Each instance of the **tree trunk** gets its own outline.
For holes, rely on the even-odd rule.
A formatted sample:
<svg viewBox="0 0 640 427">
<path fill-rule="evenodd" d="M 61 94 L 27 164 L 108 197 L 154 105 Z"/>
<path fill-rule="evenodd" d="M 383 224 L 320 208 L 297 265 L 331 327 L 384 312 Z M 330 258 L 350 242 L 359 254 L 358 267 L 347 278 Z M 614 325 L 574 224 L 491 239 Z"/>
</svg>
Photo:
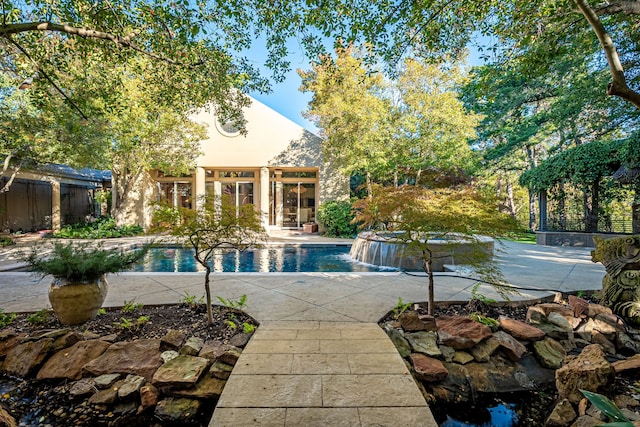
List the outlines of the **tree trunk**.
<svg viewBox="0 0 640 427">
<path fill-rule="evenodd" d="M 514 197 L 513 185 L 511 181 L 508 176 L 505 176 L 505 180 L 507 200 L 507 206 L 509 210 L 509 214 L 511 215 L 513 219 L 517 219 L 517 210 Z"/>
<path fill-rule="evenodd" d="M 536 228 L 536 194 L 532 191 L 529 188 L 528 192 L 529 200 L 529 230 L 535 230 Z"/>
<path fill-rule="evenodd" d="M 112 184 L 115 191 L 115 196 L 112 202 L 112 215 L 117 225 L 138 225 L 146 228 L 147 224 L 150 220 L 149 207 L 149 199 L 152 199 L 155 189 L 151 177 L 147 171 L 142 171 L 131 173 L 123 173 L 115 169 L 112 172 Z"/>
<path fill-rule="evenodd" d="M 432 252 L 429 250 L 422 250 L 423 265 L 423 269 L 428 277 L 428 301 L 427 314 L 433 317 L 434 313 L 434 305 L 435 301 L 434 292 L 434 276 L 432 268 Z"/>
<path fill-rule="evenodd" d="M 205 292 L 206 296 L 207 316 L 208 325 L 211 326 L 213 325 L 212 304 L 210 285 L 210 276 L 211 270 L 210 266 L 206 263 L 204 263 L 206 269 L 205 276 Z"/>
<path fill-rule="evenodd" d="M 366 180 L 367 194 L 369 199 L 373 198 L 372 197 L 373 189 L 372 182 L 371 173 L 368 169 L 366 172 Z"/>
<path fill-rule="evenodd" d="M 600 179 L 596 179 L 592 185 L 590 203 L 589 200 L 589 195 L 587 191 L 585 191 L 584 201 L 585 211 L 585 232 L 598 232 L 599 190 L 599 183 Z"/>
</svg>

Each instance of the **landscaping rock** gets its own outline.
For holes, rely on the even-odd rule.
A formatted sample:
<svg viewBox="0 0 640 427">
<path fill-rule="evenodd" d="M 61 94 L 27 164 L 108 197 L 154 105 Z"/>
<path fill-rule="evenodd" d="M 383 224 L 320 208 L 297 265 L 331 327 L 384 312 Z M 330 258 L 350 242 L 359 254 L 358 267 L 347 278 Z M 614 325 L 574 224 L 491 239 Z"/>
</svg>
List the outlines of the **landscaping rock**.
<svg viewBox="0 0 640 427">
<path fill-rule="evenodd" d="M 234 346 L 229 345 L 225 345 L 222 350 L 222 354 L 217 357 L 217 360 L 229 365 L 234 366 L 241 354 L 242 350 Z"/>
<path fill-rule="evenodd" d="M 544 338 L 545 334 L 542 330 L 524 322 L 513 319 L 506 316 L 499 316 L 498 321 L 501 328 L 515 338 L 526 341 L 537 341 Z"/>
<path fill-rule="evenodd" d="M 118 392 L 119 382 L 113 386 L 105 390 L 101 390 L 91 396 L 88 401 L 89 404 L 98 405 L 111 405 L 116 401 Z"/>
<path fill-rule="evenodd" d="M 203 345 L 203 346 L 197 356 L 201 357 L 206 358 L 213 361 L 222 353 L 224 345 L 221 341 L 213 340 L 207 340 Z"/>
<path fill-rule="evenodd" d="M 615 345 L 603 334 L 598 331 L 599 330 L 594 329 L 591 341 L 593 344 L 597 344 L 601 346 L 606 353 L 614 356 L 617 352 Z"/>
<path fill-rule="evenodd" d="M 439 348 L 442 354 L 442 358 L 447 362 L 452 362 L 456 352 L 453 348 L 449 347 L 450 346 L 440 345 Z"/>
<path fill-rule="evenodd" d="M 427 325 L 419 316 L 418 311 L 407 311 L 402 313 L 398 316 L 398 320 L 402 329 L 406 332 L 428 331 Z"/>
<path fill-rule="evenodd" d="M 536 324 L 535 326 L 543 331 L 546 335 L 548 337 L 558 340 L 566 340 L 573 337 L 574 335 L 573 331 L 568 330 L 550 322 L 544 321 Z"/>
<path fill-rule="evenodd" d="M 136 375 L 128 375 L 123 382 L 119 388 L 117 394 L 119 399 L 124 401 L 136 399 L 142 386 L 144 385 L 146 381 L 144 377 Z"/>
<path fill-rule="evenodd" d="M 201 405 L 201 402 L 197 400 L 184 398 L 167 398 L 158 402 L 154 414 L 162 420 L 173 421 L 181 420 L 182 421 L 190 421 L 197 413 Z"/>
<path fill-rule="evenodd" d="M 447 377 L 448 371 L 445 367 L 442 362 L 437 359 L 418 353 L 411 353 L 410 358 L 415 372 L 418 378 L 427 382 L 435 382 L 440 381 Z"/>
<path fill-rule="evenodd" d="M 581 353 L 556 371 L 556 387 L 561 398 L 565 398 L 574 403 L 578 403 L 583 397 L 579 390 L 581 389 L 596 392 L 613 380 L 615 373 L 614 369 L 606 359 L 602 348 L 595 343 L 584 348 Z"/>
<path fill-rule="evenodd" d="M 473 356 L 467 352 L 463 351 L 456 351 L 453 358 L 453 362 L 463 365 L 464 365 L 474 360 L 474 356 Z"/>
<path fill-rule="evenodd" d="M 27 342 L 17 345 L 9 350 L 2 366 L 5 371 L 22 377 L 26 377 L 38 369 L 46 357 L 53 342 L 53 338 L 46 338 L 33 342 Z"/>
<path fill-rule="evenodd" d="M 141 406 L 143 410 L 156 405 L 158 401 L 160 394 L 159 390 L 155 386 L 151 384 L 147 383 L 140 388 L 140 392 Z"/>
<path fill-rule="evenodd" d="M 603 422 L 597 418 L 595 418 L 589 415 L 581 415 L 583 416 L 579 416 L 571 426 L 572 427 L 594 427 L 601 426 Z"/>
<path fill-rule="evenodd" d="M 17 427 L 17 423 L 15 419 L 1 406 L 0 407 L 0 426 L 5 427 Z"/>
<path fill-rule="evenodd" d="M 227 380 L 230 375 L 232 371 L 233 367 L 224 363 L 219 361 L 215 361 L 212 365 L 208 373 L 213 377 L 220 379 Z"/>
<path fill-rule="evenodd" d="M 83 335 L 77 332 L 73 331 L 72 332 L 68 332 L 62 336 L 55 339 L 51 349 L 52 352 L 57 352 L 63 349 L 70 347 L 80 341 L 85 339 Z"/>
<path fill-rule="evenodd" d="M 187 356 L 181 355 L 164 364 L 157 370 L 153 376 L 152 383 L 157 387 L 169 386 L 170 387 L 187 387 L 195 384 L 200 378 L 205 369 L 209 366 L 210 360 L 194 356 Z"/>
<path fill-rule="evenodd" d="M 565 427 L 570 426 L 572 422 L 576 419 L 577 415 L 570 401 L 566 399 L 564 399 L 557 403 L 552 412 L 545 422 L 545 427 Z"/>
<path fill-rule="evenodd" d="M 464 316 L 443 316 L 435 320 L 438 328 L 438 335 L 441 343 L 457 350 L 462 350 L 470 348 L 492 335 L 490 328 Z"/>
<path fill-rule="evenodd" d="M 618 332 L 616 335 L 616 346 L 618 350 L 618 353 L 629 356 L 640 353 L 640 342 L 634 340 L 631 336 L 626 333 L 622 332 Z"/>
<path fill-rule="evenodd" d="M 437 357 L 443 355 L 437 343 L 438 337 L 435 332 L 423 332 L 406 333 L 405 337 L 411 346 L 414 353 L 422 353 L 433 357 Z"/>
<path fill-rule="evenodd" d="M 556 369 L 561 366 L 566 355 L 566 352 L 563 346 L 557 341 L 551 338 L 546 338 L 545 340 L 539 341 L 533 343 L 534 354 L 542 366 L 552 369 Z"/>
<path fill-rule="evenodd" d="M 612 365 L 616 373 L 617 374 L 622 373 L 627 371 L 636 370 L 640 369 L 640 354 L 637 354 L 625 360 L 621 360 L 613 362 Z"/>
<path fill-rule="evenodd" d="M 181 331 L 170 329 L 160 341 L 160 351 L 175 350 L 177 351 L 183 344 L 186 338 L 185 334 Z"/>
<path fill-rule="evenodd" d="M 411 353 L 411 347 L 409 343 L 405 338 L 401 332 L 394 328 L 390 329 L 387 329 L 386 332 L 401 356 L 404 358 L 408 357 Z"/>
<path fill-rule="evenodd" d="M 503 350 L 512 361 L 517 361 L 521 359 L 527 351 L 526 347 L 509 334 L 503 331 L 499 331 L 494 333 L 492 338 L 497 341 L 502 350 Z"/>
<path fill-rule="evenodd" d="M 204 344 L 203 338 L 195 337 L 191 337 L 187 339 L 185 344 L 180 348 L 179 353 L 181 355 L 194 356 L 198 354 L 202 348 Z"/>
<path fill-rule="evenodd" d="M 174 359 L 179 356 L 179 352 L 172 350 L 167 350 L 163 352 L 162 352 L 160 356 L 162 360 L 163 363 L 166 363 Z"/>
<path fill-rule="evenodd" d="M 229 340 L 229 344 L 235 347 L 244 348 L 249 341 L 252 335 L 253 334 L 241 333 L 240 333 L 235 335 Z"/>
<path fill-rule="evenodd" d="M 115 382 L 119 380 L 121 376 L 120 374 L 105 374 L 94 378 L 94 382 L 96 386 L 100 389 L 105 389 L 103 388 L 111 387 Z"/>
<path fill-rule="evenodd" d="M 89 341 L 79 341 L 70 347 L 59 351 L 49 358 L 37 374 L 37 379 L 41 380 L 48 379 L 61 379 L 65 378 L 73 380 L 79 380 L 82 376 L 82 368 L 89 362 L 102 355 L 111 344 L 100 340 L 91 340 Z"/>
<path fill-rule="evenodd" d="M 87 396 L 91 395 L 97 391 L 95 383 L 93 379 L 88 379 L 84 379 L 74 382 L 69 391 L 69 394 L 74 397 L 80 397 Z"/>
<path fill-rule="evenodd" d="M 143 339 L 129 342 L 120 342 L 112 344 L 102 355 L 85 365 L 83 369 L 88 372 L 94 375 L 99 375 L 111 373 L 122 373 L 139 375 L 145 377 L 145 379 L 150 380 L 157 369 L 161 366 L 162 362 L 160 356 L 159 346 L 160 340 L 154 339 Z"/>
<path fill-rule="evenodd" d="M 215 399 L 220 396 L 225 385 L 226 381 L 206 375 L 204 375 L 195 385 L 194 387 L 183 389 L 174 389 L 169 392 L 172 395 L 178 397 L 183 397 L 201 399 Z"/>
<path fill-rule="evenodd" d="M 500 343 L 493 336 L 475 345 L 469 350 L 472 355 L 477 362 L 488 362 L 492 354 L 500 347 Z"/>
</svg>

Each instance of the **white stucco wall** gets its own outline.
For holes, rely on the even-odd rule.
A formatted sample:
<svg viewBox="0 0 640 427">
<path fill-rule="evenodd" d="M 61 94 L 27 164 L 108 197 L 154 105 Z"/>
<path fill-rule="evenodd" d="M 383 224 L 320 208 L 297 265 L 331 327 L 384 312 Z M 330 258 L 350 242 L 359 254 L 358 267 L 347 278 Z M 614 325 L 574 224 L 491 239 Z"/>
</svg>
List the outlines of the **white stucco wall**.
<svg viewBox="0 0 640 427">
<path fill-rule="evenodd" d="M 208 138 L 200 142 L 203 153 L 197 161 L 199 167 L 232 167 L 257 168 L 266 166 L 297 167 L 319 167 L 320 204 L 325 200 L 349 198 L 349 180 L 329 164 L 325 163 L 322 155 L 321 138 L 253 98 L 251 106 L 244 110 L 247 134 L 230 137 L 219 130 L 213 112 L 202 111 L 192 116 L 193 120 L 208 125 Z"/>
</svg>

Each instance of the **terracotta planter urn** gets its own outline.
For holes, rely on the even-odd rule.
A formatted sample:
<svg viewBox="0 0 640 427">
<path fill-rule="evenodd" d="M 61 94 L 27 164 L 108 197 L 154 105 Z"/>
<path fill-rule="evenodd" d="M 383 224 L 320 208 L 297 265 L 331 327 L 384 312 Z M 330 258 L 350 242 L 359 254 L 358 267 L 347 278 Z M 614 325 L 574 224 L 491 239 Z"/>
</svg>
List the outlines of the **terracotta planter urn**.
<svg viewBox="0 0 640 427">
<path fill-rule="evenodd" d="M 61 323 L 68 325 L 82 323 L 95 318 L 106 297 L 108 289 L 108 283 L 104 274 L 95 280 L 71 281 L 62 277 L 54 277 L 49 289 L 49 300 L 54 311 Z"/>
</svg>

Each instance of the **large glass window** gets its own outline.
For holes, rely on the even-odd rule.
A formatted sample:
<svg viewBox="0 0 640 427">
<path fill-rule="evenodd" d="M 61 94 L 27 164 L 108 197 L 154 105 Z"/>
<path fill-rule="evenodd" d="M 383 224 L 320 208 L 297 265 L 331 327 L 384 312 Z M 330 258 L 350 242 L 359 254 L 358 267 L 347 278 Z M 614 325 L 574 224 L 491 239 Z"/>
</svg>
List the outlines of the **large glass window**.
<svg viewBox="0 0 640 427">
<path fill-rule="evenodd" d="M 287 183 L 283 184 L 283 209 L 284 213 L 283 220 L 283 227 L 288 228 L 301 228 L 303 224 L 310 222 L 315 222 L 315 183 L 300 183 Z"/>
<path fill-rule="evenodd" d="M 191 183 L 179 182 L 160 182 L 158 183 L 161 199 L 168 202 L 176 207 L 192 208 L 192 189 Z"/>
<path fill-rule="evenodd" d="M 222 194 L 230 197 L 233 204 L 238 207 L 248 204 L 254 204 L 254 182 L 235 182 L 233 183 L 223 183 L 222 188 Z"/>
</svg>

